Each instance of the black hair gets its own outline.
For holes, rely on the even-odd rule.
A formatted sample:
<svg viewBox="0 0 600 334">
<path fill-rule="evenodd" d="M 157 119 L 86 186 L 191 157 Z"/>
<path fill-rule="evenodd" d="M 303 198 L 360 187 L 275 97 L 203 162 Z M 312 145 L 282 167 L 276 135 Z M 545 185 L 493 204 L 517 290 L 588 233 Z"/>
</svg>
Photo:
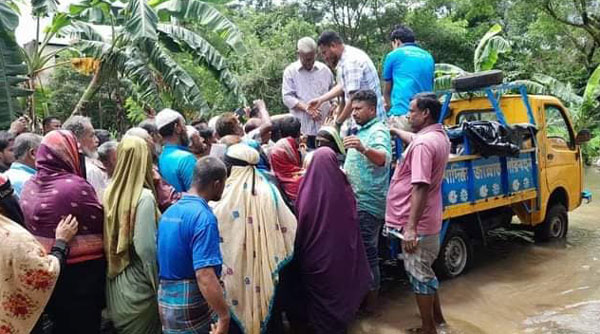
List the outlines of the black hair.
<svg viewBox="0 0 600 334">
<path fill-rule="evenodd" d="M 271 139 L 273 142 L 277 142 L 278 140 L 282 138 L 281 131 L 281 124 L 282 118 L 278 118 L 276 119 L 272 119 Z M 291 117 L 293 116 L 289 116 L 287 117 Z"/>
<path fill-rule="evenodd" d="M 230 112 L 226 112 L 221 115 L 218 119 L 215 126 L 217 134 L 222 138 L 228 135 L 235 135 L 235 126 L 238 120 L 234 113 Z"/>
<path fill-rule="evenodd" d="M 343 42 L 341 38 L 338 33 L 331 31 L 324 31 L 320 36 L 317 42 L 318 46 L 330 46 L 334 44 L 342 44 Z"/>
<path fill-rule="evenodd" d="M 295 117 L 284 117 L 280 122 L 280 126 L 281 138 L 291 137 L 296 138 L 300 137 L 301 131 L 301 124 L 299 120 Z"/>
<path fill-rule="evenodd" d="M 140 122 L 138 126 L 141 128 L 142 128 L 148 132 L 151 136 L 157 134 L 158 132 L 158 130 L 154 121 L 150 119 L 147 119 L 141 122 Z"/>
<path fill-rule="evenodd" d="M 104 129 L 95 129 L 94 132 L 99 141 L 98 146 L 99 146 L 111 140 L 112 138 L 110 137 L 112 137 L 109 131 Z"/>
<path fill-rule="evenodd" d="M 50 125 L 51 122 L 55 120 L 59 121 L 61 120 L 54 116 L 50 116 L 48 117 L 47 117 L 42 120 L 42 124 L 44 128 Z"/>
<path fill-rule="evenodd" d="M 415 100 L 417 108 L 422 111 L 426 109 L 430 110 L 430 114 L 435 122 L 438 122 L 440 116 L 442 105 L 439 100 L 436 94 L 428 92 L 420 93 L 413 96 L 413 100 Z"/>
<path fill-rule="evenodd" d="M 10 144 L 15 139 L 14 135 L 9 132 L 5 131 L 0 131 L 0 151 L 4 151 Z"/>
<path fill-rule="evenodd" d="M 202 188 L 207 186 L 216 181 L 224 180 L 227 176 L 227 169 L 224 163 L 220 159 L 210 156 L 206 156 L 199 159 L 196 164 L 194 170 L 193 178 L 193 182 L 197 187 Z"/>
<path fill-rule="evenodd" d="M 390 34 L 390 41 L 400 40 L 403 43 L 414 43 L 415 41 L 415 36 L 413 30 L 408 27 L 401 25 L 397 25 L 394 29 Z"/>
<path fill-rule="evenodd" d="M 173 135 L 175 131 L 175 126 L 179 123 L 179 119 L 177 119 L 172 122 L 162 127 L 158 130 L 159 134 L 164 137 L 168 137 L 173 136 Z"/>
<path fill-rule="evenodd" d="M 369 105 L 376 108 L 377 106 L 377 97 L 376 93 L 372 90 L 359 90 L 352 96 L 351 100 L 352 102 L 356 101 L 360 101 L 365 102 Z"/>
<path fill-rule="evenodd" d="M 210 127 L 204 124 L 199 124 L 194 127 L 198 130 L 198 131 L 201 137 L 208 141 L 209 140 L 213 138 L 214 134 L 214 130 Z"/>
</svg>

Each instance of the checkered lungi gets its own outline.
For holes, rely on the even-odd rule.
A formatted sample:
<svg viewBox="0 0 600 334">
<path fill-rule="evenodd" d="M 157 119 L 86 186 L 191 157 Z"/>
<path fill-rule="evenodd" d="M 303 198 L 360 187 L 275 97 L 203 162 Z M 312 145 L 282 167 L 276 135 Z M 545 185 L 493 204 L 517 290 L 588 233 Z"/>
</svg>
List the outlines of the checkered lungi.
<svg viewBox="0 0 600 334">
<path fill-rule="evenodd" d="M 431 295 L 435 294 L 439 288 L 439 282 L 432 268 L 432 266 L 438 255 L 440 248 L 439 234 L 435 234 L 433 235 L 421 236 L 419 240 L 418 245 L 414 253 L 403 252 L 404 260 L 404 266 L 413 290 L 416 294 Z"/>
<path fill-rule="evenodd" d="M 211 321 L 213 317 L 213 313 L 208 304 L 202 295 L 195 279 L 187 279 L 185 280 L 161 280 L 159 285 L 158 296 L 158 304 L 160 317 L 164 334 L 176 334 L 209 333 Z"/>
</svg>

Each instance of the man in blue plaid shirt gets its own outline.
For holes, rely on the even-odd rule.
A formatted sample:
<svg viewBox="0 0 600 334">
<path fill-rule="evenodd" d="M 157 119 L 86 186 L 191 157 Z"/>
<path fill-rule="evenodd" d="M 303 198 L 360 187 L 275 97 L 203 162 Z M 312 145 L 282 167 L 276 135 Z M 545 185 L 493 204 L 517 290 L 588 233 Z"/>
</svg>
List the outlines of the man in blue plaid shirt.
<svg viewBox="0 0 600 334">
<path fill-rule="evenodd" d="M 338 82 L 329 92 L 309 102 L 309 108 L 318 109 L 321 104 L 343 94 L 346 102 L 342 112 L 336 116 L 336 124 L 339 128 L 342 124 L 350 115 L 352 110 L 350 102 L 353 94 L 360 90 L 373 90 L 377 96 L 377 118 L 381 121 L 385 121 L 386 118 L 378 73 L 372 61 L 366 53 L 360 49 L 344 44 L 338 33 L 329 31 L 322 33 L 318 40 L 318 44 L 321 54 L 325 61 L 332 65 L 336 66 Z"/>
</svg>

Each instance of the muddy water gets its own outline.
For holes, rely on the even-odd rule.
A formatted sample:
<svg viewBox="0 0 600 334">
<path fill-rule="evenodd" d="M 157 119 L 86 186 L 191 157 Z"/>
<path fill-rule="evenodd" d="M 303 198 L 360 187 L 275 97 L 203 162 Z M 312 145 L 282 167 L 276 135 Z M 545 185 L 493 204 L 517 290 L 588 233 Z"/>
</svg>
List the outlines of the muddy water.
<svg viewBox="0 0 600 334">
<path fill-rule="evenodd" d="M 586 173 L 585 188 L 592 191 L 596 198 L 589 204 L 585 204 L 569 214 L 570 224 L 566 242 L 544 245 L 535 245 L 531 240 L 532 234 L 525 232 L 506 232 L 496 233 L 487 249 L 477 249 L 476 262 L 469 272 L 458 278 L 441 282 L 440 296 L 448 325 L 437 332 L 449 334 L 509 333 L 600 334 L 600 171 L 589 168 Z M 387 281 L 384 281 L 379 316 L 358 321 L 352 327 L 350 334 L 377 333 L 384 334 L 407 333 L 407 329 L 418 327 L 420 323 L 415 302 L 407 283 L 399 274 L 390 274 L 388 269 Z"/>
</svg>

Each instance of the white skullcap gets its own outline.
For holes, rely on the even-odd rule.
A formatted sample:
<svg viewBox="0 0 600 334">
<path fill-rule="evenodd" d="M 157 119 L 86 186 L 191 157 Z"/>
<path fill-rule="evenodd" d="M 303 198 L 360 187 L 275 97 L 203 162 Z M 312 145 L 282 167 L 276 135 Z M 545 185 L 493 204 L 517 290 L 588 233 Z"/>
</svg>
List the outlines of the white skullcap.
<svg viewBox="0 0 600 334">
<path fill-rule="evenodd" d="M 155 118 L 155 123 L 158 130 L 159 130 L 163 127 L 177 120 L 177 119 L 181 119 L 184 120 L 183 116 L 178 112 L 168 108 L 165 108 L 158 113 Z"/>
</svg>

